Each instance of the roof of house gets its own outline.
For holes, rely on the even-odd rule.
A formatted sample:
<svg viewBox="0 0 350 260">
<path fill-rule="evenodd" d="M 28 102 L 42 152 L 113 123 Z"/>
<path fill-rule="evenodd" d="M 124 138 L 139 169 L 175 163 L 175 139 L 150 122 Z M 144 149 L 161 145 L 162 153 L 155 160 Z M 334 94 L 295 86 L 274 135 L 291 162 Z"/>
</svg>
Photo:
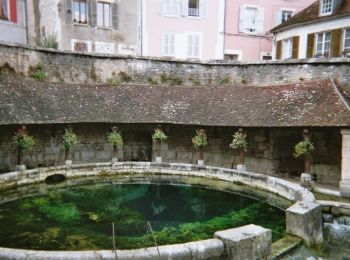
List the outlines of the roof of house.
<svg viewBox="0 0 350 260">
<path fill-rule="evenodd" d="M 345 15 L 350 15 L 350 0 L 343 0 L 339 7 L 330 15 L 322 16 L 319 15 L 320 1 L 318 0 L 312 4 L 308 7 L 304 9 L 289 19 L 285 22 L 277 26 L 270 30 L 273 33 L 296 27 L 302 25 L 310 23 L 316 23 L 322 21 L 339 18 Z"/>
<path fill-rule="evenodd" d="M 159 85 L 123 85 L 119 86 L 103 85 L 81 85 L 50 83 L 41 83 L 33 80 L 11 81 L 1 79 L 0 84 L 0 125 L 15 124 L 85 123 L 89 122 L 118 123 L 163 123 L 192 125 L 260 127 L 315 126 L 350 126 L 350 112 L 348 104 L 339 90 L 331 80 L 304 82 L 296 84 L 291 84 L 268 86 L 223 86 L 201 87 L 175 87 Z"/>
</svg>

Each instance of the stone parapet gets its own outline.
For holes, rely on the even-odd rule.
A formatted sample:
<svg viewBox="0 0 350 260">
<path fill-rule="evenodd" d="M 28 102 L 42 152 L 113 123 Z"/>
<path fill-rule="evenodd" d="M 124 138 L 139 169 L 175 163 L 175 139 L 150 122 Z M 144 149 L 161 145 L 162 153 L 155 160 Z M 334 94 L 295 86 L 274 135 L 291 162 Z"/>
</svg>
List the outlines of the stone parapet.
<svg viewBox="0 0 350 260">
<path fill-rule="evenodd" d="M 107 175 L 113 176 L 123 173 L 128 173 L 132 176 L 133 173 L 151 173 L 156 175 L 160 175 L 164 174 L 199 177 L 222 180 L 224 181 L 242 184 L 258 189 L 274 193 L 291 201 L 304 201 L 315 202 L 315 197 L 310 191 L 297 184 L 274 177 L 262 174 L 252 172 L 209 166 L 201 166 L 189 164 L 175 163 L 139 162 L 116 162 L 112 164 L 111 162 L 104 163 L 73 164 L 69 166 L 55 166 L 0 174 L 0 190 L 2 190 L 14 187 L 44 182 L 47 177 L 54 174 L 63 174 L 67 179 L 80 177 L 97 176 L 102 171 Z"/>
</svg>

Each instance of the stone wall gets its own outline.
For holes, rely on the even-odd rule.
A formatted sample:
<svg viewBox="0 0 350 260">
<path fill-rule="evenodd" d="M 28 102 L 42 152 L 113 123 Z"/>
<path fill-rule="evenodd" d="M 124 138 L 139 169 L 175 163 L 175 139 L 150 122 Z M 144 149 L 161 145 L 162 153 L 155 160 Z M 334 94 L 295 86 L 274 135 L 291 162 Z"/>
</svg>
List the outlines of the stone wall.
<svg viewBox="0 0 350 260">
<path fill-rule="evenodd" d="M 175 61 L 163 59 L 137 58 L 121 56 L 86 55 L 68 52 L 39 49 L 1 43 L 0 48 L 0 74 L 4 67 L 9 67 L 19 75 L 29 75 L 30 67 L 40 65 L 47 75 L 46 80 L 56 82 L 79 83 L 110 83 L 117 84 L 122 81 L 127 82 L 153 84 L 164 83 L 174 85 L 178 84 L 187 86 L 196 85 L 208 85 L 236 83 L 244 85 L 263 85 L 292 82 L 299 82 L 307 80 L 318 79 L 334 78 L 345 87 L 349 87 L 350 77 L 350 59 L 312 60 L 254 63 L 207 63 L 184 61 Z"/>
<path fill-rule="evenodd" d="M 302 139 L 301 129 L 297 128 L 247 128 L 248 148 L 245 161 L 248 170 L 261 173 L 298 178 L 303 170 L 303 160 L 293 157 L 294 145 Z M 318 175 L 318 181 L 337 184 L 340 179 L 340 143 L 341 138 L 339 128 L 316 128 L 311 130 L 312 140 L 316 146 L 313 163 L 313 172 Z M 64 153 L 61 143 L 61 137 L 66 125 L 29 125 L 28 130 L 36 138 L 37 143 L 32 151 L 25 153 L 24 162 L 31 168 L 64 164 Z M 80 139 L 80 144 L 74 149 L 72 154 L 74 163 L 99 162 L 110 161 L 112 156 L 112 147 L 107 141 L 106 135 L 112 125 L 108 124 L 73 124 L 73 129 Z M 118 155 L 119 159 L 126 161 L 155 161 L 155 147 L 152 143 L 151 135 L 156 125 L 146 124 L 133 125 L 132 124 L 118 125 L 123 134 L 124 146 Z M 198 159 L 198 153 L 192 146 L 191 139 L 195 134 L 196 126 L 170 125 L 164 125 L 163 128 L 169 137 L 168 142 L 161 146 L 161 154 L 164 162 L 195 163 Z M 228 147 L 232 139 L 232 135 L 237 129 L 233 127 L 204 127 L 207 133 L 209 145 L 204 149 L 204 159 L 206 165 L 235 168 L 239 161 L 239 156 Z M 11 139 L 18 126 L 0 126 L 0 166 L 1 172 L 6 172 L 15 168 L 16 162 L 16 149 L 11 143 Z"/>
</svg>

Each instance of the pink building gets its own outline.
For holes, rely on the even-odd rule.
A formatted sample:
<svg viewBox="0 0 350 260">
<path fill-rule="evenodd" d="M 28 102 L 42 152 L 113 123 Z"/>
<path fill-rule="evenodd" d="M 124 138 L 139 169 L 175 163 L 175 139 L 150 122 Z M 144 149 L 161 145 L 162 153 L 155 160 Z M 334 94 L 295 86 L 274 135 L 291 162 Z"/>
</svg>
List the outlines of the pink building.
<svg viewBox="0 0 350 260">
<path fill-rule="evenodd" d="M 142 21 L 141 25 L 142 29 L 142 56 L 167 57 L 171 57 L 179 59 L 196 59 L 200 60 L 223 59 L 224 47 L 224 38 L 225 0 L 142 0 Z"/>
<path fill-rule="evenodd" d="M 272 36 L 268 31 L 281 23 L 285 21 L 295 14 L 313 3 L 316 0 L 226 0 L 226 7 L 224 55 L 226 60 L 252 61 L 272 59 Z"/>
</svg>

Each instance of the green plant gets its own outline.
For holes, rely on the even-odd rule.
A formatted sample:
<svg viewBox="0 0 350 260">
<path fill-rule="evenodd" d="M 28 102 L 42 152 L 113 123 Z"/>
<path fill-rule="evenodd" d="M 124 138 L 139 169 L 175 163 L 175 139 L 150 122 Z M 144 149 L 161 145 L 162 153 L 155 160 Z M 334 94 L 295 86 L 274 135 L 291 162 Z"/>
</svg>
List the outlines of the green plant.
<svg viewBox="0 0 350 260">
<path fill-rule="evenodd" d="M 151 77 L 148 77 L 147 80 L 149 84 L 153 85 L 157 85 L 158 83 L 159 82 Z"/>
<path fill-rule="evenodd" d="M 229 146 L 231 149 L 236 150 L 240 150 L 247 151 L 247 147 L 246 134 L 240 131 L 238 131 L 234 133 L 232 142 Z"/>
<path fill-rule="evenodd" d="M 107 81 L 108 84 L 115 86 L 119 85 L 121 82 L 116 78 L 108 78 Z"/>
<path fill-rule="evenodd" d="M 19 165 L 23 164 L 22 159 L 22 155 L 23 151 L 31 150 L 32 148 L 35 144 L 35 139 L 31 136 L 28 133 L 28 132 L 25 125 L 21 126 L 15 133 L 15 134 L 12 139 L 13 143 L 17 146 L 17 150 L 18 154 L 17 155 L 17 159 L 18 165 Z"/>
<path fill-rule="evenodd" d="M 130 77 L 126 72 L 120 71 L 118 74 L 118 76 L 121 82 L 130 82 L 132 78 L 131 79 L 131 75 Z"/>
<path fill-rule="evenodd" d="M 58 49 L 58 43 L 55 35 L 50 35 L 46 37 L 44 37 L 42 38 L 39 43 L 39 46 L 46 48 L 49 48 Z"/>
<path fill-rule="evenodd" d="M 198 129 L 196 130 L 196 134 L 192 139 L 192 143 L 195 149 L 199 149 L 204 147 L 208 145 L 207 136 L 204 129 Z"/>
<path fill-rule="evenodd" d="M 220 85 L 224 85 L 229 84 L 231 80 L 230 81 L 230 77 L 226 75 L 226 76 L 218 81 L 219 86 Z"/>
<path fill-rule="evenodd" d="M 297 158 L 301 156 L 305 156 L 310 154 L 314 149 L 314 145 L 310 141 L 305 139 L 306 140 L 301 141 L 295 145 L 295 150 L 294 157 Z"/>
<path fill-rule="evenodd" d="M 65 150 L 65 158 L 66 160 L 69 158 L 70 152 L 71 149 L 78 144 L 79 144 L 79 141 L 76 134 L 73 132 L 71 128 L 67 128 L 64 130 L 64 134 L 62 136 L 62 140 L 63 146 Z"/>
<path fill-rule="evenodd" d="M 165 142 L 167 140 L 168 136 L 158 127 L 159 128 L 156 128 L 152 136 L 152 139 L 157 142 L 156 150 L 158 158 L 159 156 L 160 158 L 160 144 Z"/>
<path fill-rule="evenodd" d="M 162 143 L 166 141 L 168 137 L 160 128 L 156 128 L 153 135 L 152 134 L 152 139 L 160 143 Z"/>
<path fill-rule="evenodd" d="M 121 132 L 117 130 L 117 127 L 112 127 L 112 131 L 107 134 L 107 138 L 108 142 L 112 144 L 113 146 L 113 159 L 116 156 L 118 148 L 121 148 L 123 145 L 123 140 Z"/>
<path fill-rule="evenodd" d="M 200 80 L 196 78 L 191 76 L 189 79 L 189 81 L 191 81 L 194 86 L 198 86 L 202 83 L 201 82 Z"/>
<path fill-rule="evenodd" d="M 29 76 L 33 78 L 38 81 L 44 81 L 47 75 L 46 74 L 46 73 L 40 64 L 39 64 L 35 66 L 30 66 L 29 69 Z"/>
<path fill-rule="evenodd" d="M 171 86 L 180 85 L 184 84 L 183 83 L 183 79 L 179 76 L 171 75 L 167 75 L 163 73 L 160 77 L 162 85 L 163 84 L 167 84 Z"/>
</svg>

